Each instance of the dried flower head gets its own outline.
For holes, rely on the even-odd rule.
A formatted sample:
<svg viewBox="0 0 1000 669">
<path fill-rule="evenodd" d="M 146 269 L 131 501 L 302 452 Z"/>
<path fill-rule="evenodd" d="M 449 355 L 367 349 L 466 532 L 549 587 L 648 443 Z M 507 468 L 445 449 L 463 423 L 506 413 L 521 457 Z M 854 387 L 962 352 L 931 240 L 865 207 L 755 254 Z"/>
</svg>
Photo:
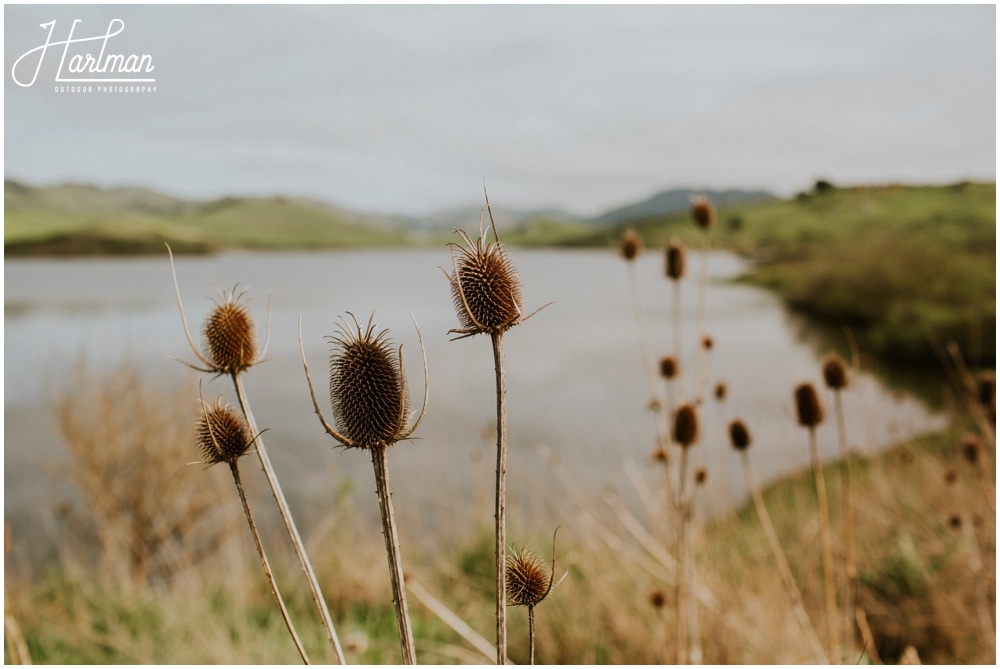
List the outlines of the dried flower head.
<svg viewBox="0 0 1000 669">
<path fill-rule="evenodd" d="M 697 227 L 703 229 L 707 229 L 713 225 L 715 218 L 715 211 L 708 199 L 704 196 L 695 196 L 691 198 L 692 206 L 691 213 Z"/>
<path fill-rule="evenodd" d="M 813 428 L 821 423 L 824 417 L 824 413 L 822 405 L 813 385 L 810 383 L 803 383 L 796 387 L 794 394 L 798 420 L 799 424 L 805 427 Z"/>
<path fill-rule="evenodd" d="M 620 254 L 628 261 L 632 261 L 638 256 L 641 250 L 641 241 L 635 230 L 630 228 L 623 233 L 620 243 Z"/>
<path fill-rule="evenodd" d="M 981 438 L 974 434 L 969 433 L 963 436 L 961 444 L 962 453 L 965 459 L 971 464 L 976 464 L 985 447 Z"/>
<path fill-rule="evenodd" d="M 829 389 L 839 390 L 847 386 L 849 381 L 849 377 L 845 363 L 836 353 L 830 353 L 824 359 L 822 363 L 822 371 L 825 383 Z"/>
<path fill-rule="evenodd" d="M 747 427 L 742 421 L 737 419 L 731 422 L 729 426 L 729 432 L 731 443 L 734 449 L 739 450 L 744 450 L 748 448 L 751 443 L 751 436 Z"/>
<path fill-rule="evenodd" d="M 674 424 L 673 434 L 674 440 L 683 447 L 688 447 L 697 442 L 699 438 L 699 426 L 698 419 L 695 407 L 689 403 L 681 406 L 676 410 Z"/>
<path fill-rule="evenodd" d="M 685 275 L 685 248 L 681 242 L 676 239 L 672 239 L 666 249 L 666 276 L 672 280 L 679 280 Z"/>
<path fill-rule="evenodd" d="M 523 548 L 519 551 L 507 556 L 505 565 L 506 577 L 506 593 L 509 604 L 516 606 L 535 606 L 545 598 L 551 589 L 552 581 L 552 573 L 544 563 L 527 548 Z"/>
<path fill-rule="evenodd" d="M 207 464 L 225 463 L 230 464 L 237 462 L 238 458 L 245 454 L 253 440 L 248 427 L 242 416 L 229 404 L 223 404 L 220 396 L 213 408 L 202 402 L 196 425 L 196 440 Z"/>
<path fill-rule="evenodd" d="M 411 412 L 402 364 L 401 347 L 397 350 L 385 329 L 376 334 L 376 326 L 372 324 L 374 313 L 364 329 L 352 314 L 353 328 L 341 318 L 336 334 L 329 338 L 334 344 L 330 362 L 330 393 L 335 425 L 352 446 L 367 449 L 380 445 L 387 446 L 409 436 Z"/>
<path fill-rule="evenodd" d="M 650 594 L 649 599 L 650 602 L 653 607 L 658 610 L 663 608 L 666 604 L 667 598 L 664 592 L 660 590 L 655 590 Z"/>
<path fill-rule="evenodd" d="M 701 343 L 702 348 L 707 351 L 711 350 L 714 346 L 714 339 L 710 336 L 707 335 L 702 338 Z"/>
<path fill-rule="evenodd" d="M 660 360 L 660 364 L 659 364 L 661 376 L 666 379 L 672 379 L 677 376 L 679 369 L 678 360 L 672 356 L 663 356 Z"/>
<path fill-rule="evenodd" d="M 256 363 L 257 351 L 255 340 L 254 324 L 242 299 L 246 291 L 236 294 L 235 289 L 230 292 L 221 294 L 221 299 L 212 310 L 205 321 L 203 336 L 207 351 L 207 358 L 214 370 L 226 373 L 241 371 Z"/>
<path fill-rule="evenodd" d="M 651 458 L 656 462 L 665 463 L 669 462 L 669 454 L 667 450 L 661 446 L 658 446 L 653 452 Z"/>
<path fill-rule="evenodd" d="M 962 524 L 962 520 L 960 516 L 956 514 L 954 514 L 949 517 L 948 522 L 949 526 L 953 529 L 959 529 Z"/>
<path fill-rule="evenodd" d="M 725 382 L 719 381 L 716 385 L 714 389 L 714 396 L 718 401 L 722 401 L 726 399 L 728 392 L 728 388 Z"/>
<path fill-rule="evenodd" d="M 707 469 L 700 467 L 695 472 L 694 480 L 696 485 L 702 485 L 706 483 L 708 474 Z"/>
</svg>

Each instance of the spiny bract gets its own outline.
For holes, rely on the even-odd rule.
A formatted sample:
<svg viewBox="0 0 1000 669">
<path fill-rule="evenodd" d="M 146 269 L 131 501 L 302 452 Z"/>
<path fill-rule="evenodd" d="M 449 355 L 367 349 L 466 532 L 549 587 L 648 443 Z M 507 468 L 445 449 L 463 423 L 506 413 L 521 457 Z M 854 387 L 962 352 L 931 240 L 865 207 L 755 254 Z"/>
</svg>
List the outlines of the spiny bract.
<svg viewBox="0 0 1000 669">
<path fill-rule="evenodd" d="M 364 331 L 355 319 L 355 330 L 344 324 L 338 325 L 338 333 L 332 337 L 334 347 L 330 362 L 330 385 L 331 403 L 337 428 L 355 446 L 366 449 L 379 445 L 391 445 L 407 432 L 410 419 L 410 406 L 398 352 L 385 329 L 375 335 L 375 327 L 370 321 Z"/>
<path fill-rule="evenodd" d="M 197 443 L 203 454 L 206 463 L 213 464 L 224 462 L 230 465 L 246 453 L 252 441 L 249 430 L 243 418 L 228 404 L 223 405 L 220 397 L 213 408 L 203 404 L 197 421 L 196 430 Z"/>
</svg>

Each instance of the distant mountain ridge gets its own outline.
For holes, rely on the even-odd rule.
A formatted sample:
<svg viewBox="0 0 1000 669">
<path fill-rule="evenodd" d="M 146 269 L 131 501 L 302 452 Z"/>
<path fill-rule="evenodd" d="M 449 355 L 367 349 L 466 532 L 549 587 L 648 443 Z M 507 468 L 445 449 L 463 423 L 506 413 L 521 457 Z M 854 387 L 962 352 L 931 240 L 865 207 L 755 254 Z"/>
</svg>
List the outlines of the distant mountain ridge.
<svg viewBox="0 0 1000 669">
<path fill-rule="evenodd" d="M 774 194 L 763 190 L 751 190 L 729 189 L 725 190 L 681 188 L 662 191 L 638 203 L 612 209 L 589 220 L 602 227 L 611 227 L 632 220 L 679 213 L 688 210 L 691 205 L 691 198 L 698 195 L 704 195 L 718 208 L 751 202 L 778 199 Z"/>
</svg>

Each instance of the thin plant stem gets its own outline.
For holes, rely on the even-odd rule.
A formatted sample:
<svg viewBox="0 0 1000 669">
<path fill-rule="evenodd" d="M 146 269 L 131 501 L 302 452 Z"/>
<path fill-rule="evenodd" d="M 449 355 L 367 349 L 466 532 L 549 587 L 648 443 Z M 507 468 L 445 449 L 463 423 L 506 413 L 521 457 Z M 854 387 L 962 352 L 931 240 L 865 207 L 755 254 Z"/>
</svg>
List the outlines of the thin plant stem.
<svg viewBox="0 0 1000 669">
<path fill-rule="evenodd" d="M 677 385 L 677 402 L 681 404 L 684 400 L 683 383 L 684 362 L 682 359 L 682 334 L 681 311 L 681 302 L 680 279 L 672 279 L 673 287 L 673 293 L 672 297 L 673 307 L 673 323 L 674 327 L 673 342 L 676 361 L 679 369 L 676 377 Z"/>
<path fill-rule="evenodd" d="M 692 534 L 694 508 L 696 507 L 697 489 L 691 494 L 685 519 L 688 536 L 685 542 L 687 553 L 685 560 L 688 581 L 687 586 L 688 595 L 687 600 L 688 630 L 689 660 L 691 664 L 703 664 L 703 650 L 700 638 L 700 628 L 698 614 L 698 602 L 692 594 L 697 586 L 697 564 L 694 553 L 694 538 Z"/>
<path fill-rule="evenodd" d="M 394 514 L 389 477 L 386 460 L 386 446 L 381 445 L 370 448 L 374 470 L 378 497 L 393 592 L 393 598 L 403 661 L 404 664 L 416 664 L 416 655 L 412 627 L 407 605 L 402 564 L 400 556 L 399 543 Z"/>
<path fill-rule="evenodd" d="M 255 544 L 262 563 L 263 568 L 270 586 L 278 605 L 283 619 L 291 635 L 304 664 L 310 664 L 308 657 L 297 634 L 275 581 L 257 531 L 249 506 L 241 480 L 236 462 L 231 462 L 230 467 Z"/>
<path fill-rule="evenodd" d="M 658 399 L 655 376 L 655 364 L 649 339 L 649 334 L 647 322 L 642 302 L 638 279 L 634 261 L 629 261 L 627 265 L 632 298 L 635 315 L 639 331 L 640 341 L 644 365 L 647 372 L 647 378 L 649 383 L 651 399 Z"/>
<path fill-rule="evenodd" d="M 773 555 L 777 564 L 779 573 L 789 598 L 798 623 L 819 664 L 830 664 L 827 656 L 804 607 L 802 595 L 795 581 L 770 517 L 746 451 L 741 451 L 741 457 L 745 475 L 758 518 L 761 524 Z"/>
<path fill-rule="evenodd" d="M 497 457 L 496 480 L 495 523 L 496 545 L 495 549 L 496 563 L 496 609 L 497 665 L 505 665 L 507 654 L 506 615 L 506 583 L 505 562 L 506 558 L 505 489 L 507 438 L 506 411 L 506 388 L 502 339 L 502 333 L 491 334 L 493 348 L 496 378 L 497 404 Z"/>
<path fill-rule="evenodd" d="M 346 664 L 341 644 L 333 624 L 331 616 L 311 563 L 305 551 L 305 547 L 294 521 L 266 450 L 262 439 L 258 437 L 255 448 L 286 528 L 311 590 L 313 598 L 319 610 L 328 639 L 333 649 L 338 663 Z M 259 434 L 253 414 L 248 401 L 240 372 L 232 372 L 232 377 L 239 403 L 252 434 Z"/>
<path fill-rule="evenodd" d="M 845 554 L 845 570 L 847 585 L 845 592 L 844 614 L 845 626 L 844 630 L 847 649 L 854 647 L 854 612 L 857 587 L 857 573 L 854 537 L 853 508 L 851 496 L 851 464 L 847 446 L 846 427 L 841 394 L 840 390 L 834 390 L 834 402 L 838 433 L 838 438 L 841 460 L 841 473 L 842 501 L 844 520 Z"/>
<path fill-rule="evenodd" d="M 809 427 L 809 441 L 812 464 L 817 492 L 820 522 L 822 560 L 824 576 L 824 588 L 826 608 L 827 630 L 829 650 L 835 659 L 839 656 L 839 644 L 838 633 L 836 593 L 834 582 L 834 573 L 832 539 L 830 529 L 829 510 L 826 487 L 821 463 L 819 457 L 815 431 L 815 427 Z"/>
<path fill-rule="evenodd" d="M 687 550 L 688 510 L 686 484 L 687 472 L 687 447 L 682 446 L 681 451 L 679 469 L 679 489 L 677 503 L 677 509 L 680 515 L 677 541 L 678 571 L 676 581 L 676 590 L 675 603 L 676 607 L 677 653 L 677 664 L 688 664 L 686 605 L 688 584 L 687 573 Z"/>
<path fill-rule="evenodd" d="M 535 636 L 534 613 L 534 606 L 528 606 L 529 634 L 529 650 L 530 664 L 534 666 Z"/>
<path fill-rule="evenodd" d="M 696 320 L 696 326 L 698 330 L 698 340 L 699 344 L 696 349 L 697 387 L 697 397 L 703 397 L 707 389 L 707 382 L 708 376 L 706 358 L 708 353 L 700 343 L 702 339 L 706 334 L 708 270 L 709 229 L 702 229 L 701 234 L 700 262 L 698 288 L 698 302 Z"/>
</svg>

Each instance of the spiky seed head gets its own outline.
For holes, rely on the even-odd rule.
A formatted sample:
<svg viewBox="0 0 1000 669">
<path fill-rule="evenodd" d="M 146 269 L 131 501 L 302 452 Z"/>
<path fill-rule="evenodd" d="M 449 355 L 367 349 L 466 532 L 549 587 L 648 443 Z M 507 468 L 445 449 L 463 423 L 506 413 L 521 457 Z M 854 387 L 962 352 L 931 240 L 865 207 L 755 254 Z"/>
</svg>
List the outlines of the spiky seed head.
<svg viewBox="0 0 1000 669">
<path fill-rule="evenodd" d="M 468 240 L 468 246 L 461 246 L 450 279 L 453 302 L 463 331 L 467 333 L 502 333 L 521 322 L 523 311 L 523 296 L 520 278 L 506 250 L 498 241 L 488 244 L 480 237 L 476 244 Z"/>
<path fill-rule="evenodd" d="M 344 323 L 338 325 L 338 331 L 331 339 L 334 345 L 330 361 L 330 395 L 336 428 L 357 447 L 367 449 L 380 445 L 389 446 L 408 430 L 410 416 L 410 405 L 397 350 L 385 329 L 375 334 L 376 326 L 370 322 L 364 330 L 355 320 L 355 330 Z"/>
<path fill-rule="evenodd" d="M 203 404 L 196 423 L 196 439 L 206 463 L 211 464 L 223 463 L 232 464 L 246 453 L 252 441 L 249 429 L 242 416 L 229 404 L 223 404 L 220 396 L 213 408 Z"/>
<path fill-rule="evenodd" d="M 965 459 L 971 464 L 976 464 L 984 448 L 983 441 L 976 435 L 969 433 L 964 436 L 961 443 L 962 453 Z"/>
<path fill-rule="evenodd" d="M 652 457 L 655 462 L 665 463 L 669 462 L 669 454 L 667 450 L 661 446 L 659 446 L 652 452 Z"/>
<path fill-rule="evenodd" d="M 706 483 L 708 474 L 707 469 L 700 467 L 695 472 L 695 476 L 694 480 L 696 485 L 702 485 Z"/>
<path fill-rule="evenodd" d="M 677 359 L 672 356 L 663 356 L 660 361 L 660 373 L 662 377 L 669 380 L 677 376 L 679 369 Z"/>
<path fill-rule="evenodd" d="M 505 565 L 506 577 L 506 593 L 509 604 L 516 606 L 535 606 L 545 598 L 550 588 L 551 576 L 549 568 L 527 548 L 522 548 L 520 551 L 507 556 Z"/>
<path fill-rule="evenodd" d="M 728 388 L 725 382 L 719 381 L 716 385 L 714 389 L 714 396 L 718 401 L 722 401 L 726 399 L 728 392 Z"/>
<path fill-rule="evenodd" d="M 824 359 L 822 363 L 822 371 L 825 383 L 828 388 L 835 390 L 840 390 L 848 385 L 849 378 L 846 366 L 843 360 L 835 353 L 830 353 Z"/>
<path fill-rule="evenodd" d="M 704 196 L 697 196 L 692 198 L 692 206 L 691 213 L 695 223 L 700 229 L 707 229 L 713 225 L 715 218 L 715 211 L 708 199 Z"/>
<path fill-rule="evenodd" d="M 960 515 L 954 514 L 949 517 L 948 522 L 949 526 L 953 529 L 958 529 L 962 526 L 962 521 Z"/>
<path fill-rule="evenodd" d="M 628 261 L 632 261 L 638 256 L 641 250 L 641 241 L 635 230 L 630 228 L 623 233 L 620 243 L 620 254 Z"/>
<path fill-rule="evenodd" d="M 734 449 L 739 450 L 744 450 L 748 448 L 751 443 L 751 435 L 746 425 L 740 419 L 735 419 L 729 425 L 729 432 L 731 443 Z"/>
<path fill-rule="evenodd" d="M 665 593 L 661 590 L 655 590 L 650 594 L 649 599 L 650 602 L 653 607 L 658 610 L 663 608 L 666 604 L 667 600 Z"/>
<path fill-rule="evenodd" d="M 677 409 L 675 413 L 673 436 L 675 441 L 683 447 L 689 447 L 698 441 L 699 437 L 699 423 L 695 407 L 690 404 L 684 404 Z"/>
<path fill-rule="evenodd" d="M 824 415 L 823 407 L 813 385 L 809 382 L 798 385 L 794 392 L 798 421 L 801 426 L 813 428 L 820 424 L 823 421 Z"/>
<path fill-rule="evenodd" d="M 977 383 L 978 399 L 981 405 L 990 413 L 991 417 L 995 415 L 996 408 L 995 397 L 995 373 L 991 372 L 983 372 L 979 377 Z"/>
<path fill-rule="evenodd" d="M 203 333 L 207 351 L 207 358 L 215 370 L 226 373 L 241 371 L 256 363 L 257 350 L 254 325 L 245 304 L 241 300 L 242 295 L 235 295 L 234 292 L 223 294 L 222 301 L 213 308 L 205 323 Z"/>
<path fill-rule="evenodd" d="M 714 346 L 714 339 L 710 336 L 707 335 L 702 338 L 701 343 L 702 348 L 707 351 L 712 349 Z"/>
<path fill-rule="evenodd" d="M 666 276 L 672 280 L 679 280 L 685 275 L 685 248 L 681 242 L 676 239 L 672 239 L 668 245 L 666 251 Z"/>
</svg>

